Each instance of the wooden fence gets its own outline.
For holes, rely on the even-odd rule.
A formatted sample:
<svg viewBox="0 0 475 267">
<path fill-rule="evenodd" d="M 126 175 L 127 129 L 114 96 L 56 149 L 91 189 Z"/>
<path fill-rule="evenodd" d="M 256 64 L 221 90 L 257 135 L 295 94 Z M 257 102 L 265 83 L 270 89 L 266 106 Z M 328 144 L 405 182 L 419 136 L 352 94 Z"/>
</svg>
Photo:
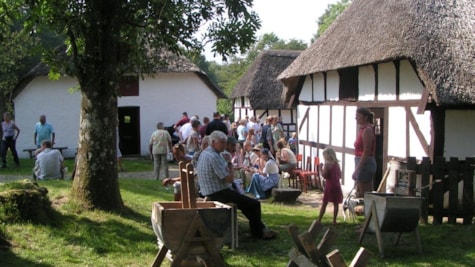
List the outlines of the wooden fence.
<svg viewBox="0 0 475 267">
<path fill-rule="evenodd" d="M 468 158 L 461 160 L 452 157 L 447 161 L 442 157 L 436 157 L 432 163 L 429 158 L 423 158 L 421 162 L 417 163 L 416 158 L 410 157 L 407 163 L 407 171 L 415 171 L 416 175 L 419 175 L 421 182 L 419 188 L 416 188 L 422 198 L 421 220 L 427 224 L 429 215 L 433 215 L 433 224 L 441 224 L 444 217 L 448 217 L 448 222 L 454 224 L 458 218 L 463 218 L 463 224 L 472 224 L 474 213 L 474 176 L 475 158 Z M 448 207 L 444 208 L 444 194 L 448 191 Z M 461 192 L 459 192 L 459 183 L 463 180 L 463 185 Z M 463 201 L 459 204 L 459 197 L 460 193 Z"/>
</svg>

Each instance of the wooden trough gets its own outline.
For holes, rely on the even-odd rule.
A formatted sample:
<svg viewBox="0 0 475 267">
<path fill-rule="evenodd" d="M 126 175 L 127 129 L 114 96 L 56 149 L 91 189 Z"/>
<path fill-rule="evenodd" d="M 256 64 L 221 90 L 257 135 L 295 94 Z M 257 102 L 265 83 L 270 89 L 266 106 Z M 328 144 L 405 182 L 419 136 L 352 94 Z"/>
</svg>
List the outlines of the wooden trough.
<svg viewBox="0 0 475 267">
<path fill-rule="evenodd" d="M 381 233 L 384 232 L 391 232 L 398 233 L 398 236 L 394 244 L 397 245 L 403 232 L 404 233 L 413 232 L 416 238 L 416 243 L 419 253 L 422 253 L 421 243 L 419 233 L 417 228 L 421 212 L 421 197 L 405 196 L 401 196 L 393 194 L 381 193 L 365 193 L 364 199 L 365 207 L 365 220 L 364 227 L 360 235 L 359 242 L 361 244 L 366 232 L 375 232 L 381 257 L 384 257 L 383 244 Z"/>
<path fill-rule="evenodd" d="M 153 266 L 159 266 L 168 254 L 172 261 L 171 266 L 225 266 L 225 262 L 219 253 L 220 249 L 223 245 L 226 235 L 229 231 L 231 225 L 232 207 L 219 202 L 205 201 L 207 202 L 196 202 L 196 193 L 194 181 L 195 176 L 192 165 L 179 162 L 180 174 L 182 186 L 182 202 L 157 202 L 153 203 L 151 216 L 152 226 L 157 237 L 160 249 L 152 265 Z"/>
</svg>

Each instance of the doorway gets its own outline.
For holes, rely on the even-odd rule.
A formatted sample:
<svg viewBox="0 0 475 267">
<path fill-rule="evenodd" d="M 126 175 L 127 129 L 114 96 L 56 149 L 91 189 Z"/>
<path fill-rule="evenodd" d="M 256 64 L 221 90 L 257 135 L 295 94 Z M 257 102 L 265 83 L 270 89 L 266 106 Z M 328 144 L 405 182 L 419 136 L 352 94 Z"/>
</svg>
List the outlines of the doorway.
<svg viewBox="0 0 475 267">
<path fill-rule="evenodd" d="M 383 171 L 384 157 L 383 153 L 384 139 L 384 122 L 385 124 L 384 115 L 384 108 L 371 108 L 371 110 L 374 114 L 374 122 L 376 138 L 376 145 L 375 158 L 377 165 L 376 173 L 375 175 L 373 184 L 374 190 L 377 190 L 382 179 L 383 175 Z"/>
<path fill-rule="evenodd" d="M 118 107 L 119 127 L 119 146 L 123 155 L 140 155 L 140 107 Z"/>
</svg>

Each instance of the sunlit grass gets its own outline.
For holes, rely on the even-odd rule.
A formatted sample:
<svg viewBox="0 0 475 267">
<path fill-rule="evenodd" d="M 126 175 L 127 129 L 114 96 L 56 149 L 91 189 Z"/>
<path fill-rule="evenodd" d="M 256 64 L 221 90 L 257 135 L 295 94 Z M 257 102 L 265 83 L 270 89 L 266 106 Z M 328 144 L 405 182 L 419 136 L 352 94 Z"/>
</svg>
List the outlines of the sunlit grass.
<svg viewBox="0 0 475 267">
<path fill-rule="evenodd" d="M 100 211 L 87 211 L 79 212 L 67 201 L 72 180 L 39 181 L 40 186 L 48 188 L 48 194 L 55 208 L 54 220 L 46 224 L 21 223 L 5 225 L 6 233 L 13 246 L 0 251 L 0 266 L 150 266 L 157 252 L 156 237 L 151 227 L 150 216 L 152 203 L 156 201 L 169 201 L 173 199 L 172 190 L 167 190 L 156 180 L 120 179 L 121 193 L 126 209 L 122 214 L 117 214 Z M 468 226 L 443 224 L 444 225 L 420 225 L 419 229 L 422 241 L 423 255 L 417 253 L 414 234 L 408 233 L 404 234 L 398 247 L 392 245 L 396 234 L 383 232 L 385 258 L 379 257 L 375 234 L 366 234 L 362 244 L 373 253 L 369 266 L 472 266 L 475 261 L 475 228 L 472 224 Z M 232 250 L 225 246 L 221 251 L 226 263 L 232 266 L 286 266 L 289 259 L 288 252 L 294 245 L 287 231 L 287 227 L 291 224 L 297 225 L 301 232 L 305 231 L 317 217 L 318 209 L 301 204 L 284 204 L 272 203 L 268 200 L 262 203 L 263 220 L 267 226 L 278 231 L 279 235 L 278 239 L 267 241 L 250 238 L 247 219 L 239 212 L 239 249 Z M 357 222 L 342 222 L 336 227 L 337 237 L 335 248 L 339 249 L 348 265 L 360 246 L 358 242 L 359 235 L 354 227 L 363 223 L 363 218 L 359 217 Z M 151 171 L 152 162 L 144 159 L 123 160 L 128 171 L 135 170 Z M 331 215 L 327 214 L 324 218 L 323 225 L 330 225 Z M 168 261 L 161 266 L 170 266 Z"/>
</svg>

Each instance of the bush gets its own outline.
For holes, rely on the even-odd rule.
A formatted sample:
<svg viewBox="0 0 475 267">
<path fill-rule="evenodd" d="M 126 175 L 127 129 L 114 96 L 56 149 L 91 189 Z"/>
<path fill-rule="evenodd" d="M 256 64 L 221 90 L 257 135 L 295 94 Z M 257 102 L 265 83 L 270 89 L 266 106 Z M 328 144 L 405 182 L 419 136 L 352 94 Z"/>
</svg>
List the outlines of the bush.
<svg viewBox="0 0 475 267">
<path fill-rule="evenodd" d="M 47 189 L 30 180 L 25 179 L 21 181 L 15 181 L 0 185 L 0 224 L 27 221 L 39 223 L 48 223 L 52 215 L 52 211 L 51 203 L 47 195 L 48 191 Z"/>
</svg>

